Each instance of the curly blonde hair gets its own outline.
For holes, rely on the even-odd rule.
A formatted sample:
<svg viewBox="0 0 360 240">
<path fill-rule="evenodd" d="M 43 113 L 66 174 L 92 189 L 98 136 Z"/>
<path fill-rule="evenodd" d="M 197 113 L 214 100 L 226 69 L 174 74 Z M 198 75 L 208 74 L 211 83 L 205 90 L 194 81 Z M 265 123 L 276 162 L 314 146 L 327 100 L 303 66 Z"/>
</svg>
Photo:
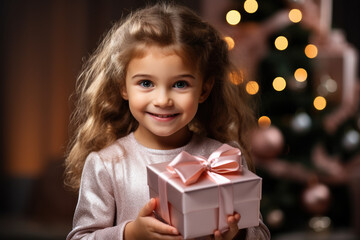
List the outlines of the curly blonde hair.
<svg viewBox="0 0 360 240">
<path fill-rule="evenodd" d="M 119 138 L 127 135 L 136 129 L 138 124 L 131 114 L 129 109 L 128 102 L 122 98 L 120 92 L 124 86 L 127 66 L 132 58 L 141 52 L 142 46 L 154 45 L 160 47 L 169 47 L 186 57 L 186 61 L 191 61 L 198 69 L 202 73 L 204 84 L 208 81 L 214 81 L 213 88 L 207 100 L 199 106 L 197 114 L 189 126 L 191 130 L 199 134 L 224 142 L 237 142 L 241 147 L 250 168 L 252 166 L 245 135 L 254 123 L 252 108 L 248 104 L 243 84 L 235 85 L 230 80 L 230 75 L 234 75 L 234 70 L 229 60 L 227 44 L 213 27 L 203 21 L 193 12 L 186 7 L 169 4 L 156 4 L 156 5 L 139 10 L 131 14 L 123 21 L 116 23 L 105 37 L 97 49 L 84 66 L 82 71 L 78 78 L 76 92 L 78 98 L 71 122 L 76 129 L 72 140 L 69 145 L 69 151 L 65 162 L 66 168 L 66 174 L 65 183 L 77 191 L 79 187 L 82 170 L 87 156 L 90 152 L 99 150 L 109 145 Z"/>
</svg>

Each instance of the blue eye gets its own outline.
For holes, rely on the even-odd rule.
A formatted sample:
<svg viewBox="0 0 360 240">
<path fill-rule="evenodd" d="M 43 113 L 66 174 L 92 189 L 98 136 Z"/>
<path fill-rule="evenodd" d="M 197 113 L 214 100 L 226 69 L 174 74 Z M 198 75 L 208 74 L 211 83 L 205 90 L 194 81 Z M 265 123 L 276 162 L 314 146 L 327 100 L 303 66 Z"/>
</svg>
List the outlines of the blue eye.
<svg viewBox="0 0 360 240">
<path fill-rule="evenodd" d="M 174 86 L 176 88 L 184 88 L 188 86 L 188 83 L 185 81 L 179 81 L 175 83 Z"/>
<path fill-rule="evenodd" d="M 151 81 L 147 80 L 142 80 L 144 81 L 140 81 L 139 85 L 142 87 L 147 88 L 153 87 L 153 83 Z"/>
</svg>

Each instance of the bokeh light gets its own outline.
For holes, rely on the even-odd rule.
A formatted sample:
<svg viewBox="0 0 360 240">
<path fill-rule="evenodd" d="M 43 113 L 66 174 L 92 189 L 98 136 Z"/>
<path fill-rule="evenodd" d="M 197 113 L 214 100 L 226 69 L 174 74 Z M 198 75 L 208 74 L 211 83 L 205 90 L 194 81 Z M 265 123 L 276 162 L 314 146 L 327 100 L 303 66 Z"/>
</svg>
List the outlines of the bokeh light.
<svg viewBox="0 0 360 240">
<path fill-rule="evenodd" d="M 305 112 L 300 112 L 296 114 L 295 115 L 291 121 L 291 128 L 297 133 L 302 133 L 306 132 L 311 129 L 312 124 L 312 120 L 310 116 Z"/>
<path fill-rule="evenodd" d="M 357 130 L 353 129 L 348 129 L 345 134 L 342 138 L 342 145 L 349 151 L 355 150 L 359 145 L 360 147 L 360 134 Z"/>
<path fill-rule="evenodd" d="M 323 232 L 328 229 L 331 225 L 331 219 L 329 217 L 315 216 L 317 217 L 312 217 L 309 221 L 309 227 L 315 231 L 313 232 Z"/>
<path fill-rule="evenodd" d="M 318 110 L 322 110 L 325 109 L 325 108 L 327 104 L 327 102 L 325 98 L 321 96 L 318 96 L 314 99 L 313 103 L 314 107 Z"/>
<path fill-rule="evenodd" d="M 289 16 L 288 14 L 290 21 L 292 21 L 293 23 L 297 23 L 301 21 L 302 19 L 302 12 L 298 9 L 293 9 L 289 11 Z"/>
<path fill-rule="evenodd" d="M 226 21 L 231 25 L 236 25 L 240 22 L 241 18 L 241 14 L 236 10 L 230 10 L 226 15 Z"/>
<path fill-rule="evenodd" d="M 284 90 L 286 86 L 286 82 L 284 78 L 282 77 L 276 77 L 273 81 L 272 86 L 273 84 L 273 88 L 277 91 L 282 91 Z"/>
<path fill-rule="evenodd" d="M 229 51 L 233 49 L 235 45 L 235 43 L 233 39 L 234 38 L 232 38 L 228 36 L 224 37 L 224 39 L 226 42 L 228 46 L 228 49 Z"/>
<path fill-rule="evenodd" d="M 305 48 L 305 55 L 309 58 L 315 58 L 318 54 L 318 48 L 313 44 L 308 44 Z"/>
<path fill-rule="evenodd" d="M 280 36 L 276 38 L 274 43 L 276 48 L 281 51 L 286 49 L 288 46 L 288 42 L 287 38 L 283 36 Z"/>
<path fill-rule="evenodd" d="M 261 116 L 258 120 L 258 126 L 262 128 L 268 128 L 271 124 L 271 119 L 267 116 Z"/>
<path fill-rule="evenodd" d="M 230 80 L 233 84 L 238 85 L 242 83 L 243 83 L 243 72 L 241 71 L 233 71 L 235 72 L 230 72 L 229 77 Z"/>
<path fill-rule="evenodd" d="M 247 93 L 251 95 L 256 95 L 254 94 L 258 93 L 259 89 L 259 86 L 257 82 L 255 81 L 249 81 L 246 85 L 246 89 Z"/>
<path fill-rule="evenodd" d="M 255 13 L 258 9 L 258 4 L 256 0 L 246 0 L 244 3 L 244 10 L 248 13 Z"/>
<path fill-rule="evenodd" d="M 333 93 L 337 91 L 337 82 L 334 80 L 330 78 L 328 79 L 324 82 L 324 86 L 326 90 L 330 93 Z"/>
<path fill-rule="evenodd" d="M 306 70 L 302 68 L 298 68 L 295 72 L 294 75 L 295 79 L 299 82 L 303 82 L 307 80 L 308 75 Z"/>
</svg>

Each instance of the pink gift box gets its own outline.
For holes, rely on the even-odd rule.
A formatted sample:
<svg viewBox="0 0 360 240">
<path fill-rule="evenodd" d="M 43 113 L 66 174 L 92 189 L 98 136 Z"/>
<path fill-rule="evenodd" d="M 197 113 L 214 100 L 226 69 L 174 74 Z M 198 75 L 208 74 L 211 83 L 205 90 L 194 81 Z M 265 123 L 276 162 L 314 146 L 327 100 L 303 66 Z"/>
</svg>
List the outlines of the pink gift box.
<svg viewBox="0 0 360 240">
<path fill-rule="evenodd" d="M 159 197 L 158 184 L 158 178 L 166 175 L 167 182 L 166 186 L 171 224 L 178 229 L 178 230 L 185 239 L 198 237 L 212 234 L 218 227 L 219 189 L 219 185 L 212 180 L 204 173 L 196 183 L 189 185 L 185 185 L 178 177 L 172 176 L 167 172 L 166 167 L 170 162 L 155 164 L 147 166 L 148 182 L 150 197 L 155 198 Z M 242 173 L 230 174 L 222 174 L 232 182 L 221 186 L 225 188 L 233 188 L 233 196 L 234 210 L 241 215 L 241 219 L 238 224 L 239 229 L 257 226 L 259 222 L 260 206 L 262 179 L 247 169 L 243 169 Z M 158 207 L 156 211 L 161 218 L 163 214 Z"/>
</svg>

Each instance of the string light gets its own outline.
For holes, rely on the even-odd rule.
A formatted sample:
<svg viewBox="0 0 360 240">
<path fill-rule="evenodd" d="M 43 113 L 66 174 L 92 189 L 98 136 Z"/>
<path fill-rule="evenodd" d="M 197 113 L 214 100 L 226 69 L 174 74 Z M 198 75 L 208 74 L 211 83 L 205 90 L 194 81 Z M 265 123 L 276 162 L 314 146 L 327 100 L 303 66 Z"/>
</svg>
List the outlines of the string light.
<svg viewBox="0 0 360 240">
<path fill-rule="evenodd" d="M 224 39 L 226 42 L 228 46 L 228 49 L 229 51 L 233 49 L 235 45 L 235 43 L 233 39 L 234 38 L 232 38 L 228 36 L 224 37 Z"/>
<path fill-rule="evenodd" d="M 258 123 L 259 127 L 264 128 L 268 128 L 271 124 L 271 119 L 267 116 L 262 116 L 258 119 Z"/>
<path fill-rule="evenodd" d="M 246 0 L 244 3 L 244 9 L 246 12 L 252 14 L 250 13 L 255 13 L 258 9 L 258 4 L 256 0 Z"/>
<path fill-rule="evenodd" d="M 318 54 L 318 50 L 316 46 L 312 44 L 308 44 L 305 48 L 305 55 L 309 58 L 315 58 Z"/>
<path fill-rule="evenodd" d="M 306 70 L 302 68 L 298 68 L 295 72 L 294 75 L 295 79 L 299 82 L 303 82 L 306 81 L 308 75 Z"/>
<path fill-rule="evenodd" d="M 226 15 L 226 21 L 231 25 L 236 25 L 240 22 L 241 18 L 241 14 L 236 10 L 230 10 Z"/>
<path fill-rule="evenodd" d="M 298 9 L 293 9 L 291 10 L 290 10 L 288 15 L 291 22 L 292 21 L 293 23 L 297 23 L 301 21 L 302 19 L 302 12 Z"/>
<path fill-rule="evenodd" d="M 286 82 L 284 78 L 282 77 L 276 77 L 273 81 L 272 86 L 273 84 L 273 88 L 277 91 L 282 91 L 284 90 L 286 86 Z"/>
<path fill-rule="evenodd" d="M 286 49 L 288 46 L 288 42 L 287 38 L 283 36 L 280 36 L 276 38 L 274 43 L 276 48 L 281 51 Z"/>
<path fill-rule="evenodd" d="M 246 89 L 247 93 L 251 95 L 256 95 L 254 94 L 258 93 L 259 89 L 259 86 L 257 82 L 255 81 L 249 81 L 246 85 Z"/>
<path fill-rule="evenodd" d="M 321 96 L 318 96 L 314 99 L 313 103 L 314 107 L 318 110 L 322 110 L 325 109 L 325 108 L 327 104 L 327 102 L 325 98 Z"/>
</svg>

